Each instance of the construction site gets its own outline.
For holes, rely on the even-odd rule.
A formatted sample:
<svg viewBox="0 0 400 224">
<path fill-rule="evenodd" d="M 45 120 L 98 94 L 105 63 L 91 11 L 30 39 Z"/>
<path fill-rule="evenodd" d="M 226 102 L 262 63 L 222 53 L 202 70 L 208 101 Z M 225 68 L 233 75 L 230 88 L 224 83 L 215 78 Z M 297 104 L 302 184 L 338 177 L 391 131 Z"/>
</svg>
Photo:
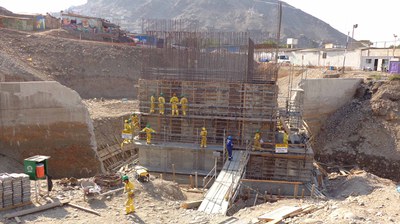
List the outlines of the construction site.
<svg viewBox="0 0 400 224">
<path fill-rule="evenodd" d="M 396 189 L 400 156 L 398 142 L 399 83 L 383 73 L 348 71 L 341 73 L 339 78 L 328 78 L 326 68 L 308 68 L 274 62 L 260 63 L 255 60 L 255 45 L 247 32 L 201 32 L 195 20 L 160 20 L 151 19 L 143 21 L 143 29 L 150 40 L 142 47 L 119 44 L 70 39 L 64 31 L 29 32 L 0 28 L 0 223 L 286 223 L 400 223 L 397 211 L 399 194 Z M 135 212 L 125 215 L 124 183 L 126 175 L 135 187 L 134 198 Z"/>
</svg>

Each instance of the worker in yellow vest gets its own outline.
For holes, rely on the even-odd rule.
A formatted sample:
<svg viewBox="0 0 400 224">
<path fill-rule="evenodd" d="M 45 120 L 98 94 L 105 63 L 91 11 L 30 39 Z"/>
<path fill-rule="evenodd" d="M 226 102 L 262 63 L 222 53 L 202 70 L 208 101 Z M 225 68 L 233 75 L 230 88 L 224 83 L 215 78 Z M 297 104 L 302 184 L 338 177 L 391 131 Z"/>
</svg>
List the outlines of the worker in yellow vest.
<svg viewBox="0 0 400 224">
<path fill-rule="evenodd" d="M 202 148 L 206 148 L 207 146 L 207 131 L 205 127 L 203 127 L 201 133 L 200 131 L 201 141 L 200 147 Z"/>
<path fill-rule="evenodd" d="M 147 124 L 145 128 L 141 131 L 146 133 L 146 142 L 147 144 L 151 144 L 152 133 L 156 133 L 154 129 L 151 128 L 150 124 Z"/>
<path fill-rule="evenodd" d="M 178 116 L 179 114 L 178 107 L 177 103 L 178 105 L 179 101 L 178 96 L 177 98 L 175 93 L 174 93 L 172 98 L 170 99 L 171 107 L 172 116 L 176 116 L 174 115 Z"/>
<path fill-rule="evenodd" d="M 136 113 L 132 113 L 131 118 L 132 124 L 131 122 L 133 131 L 138 130 L 140 129 L 139 118 L 137 114 Z"/>
<path fill-rule="evenodd" d="M 160 95 L 158 99 L 159 105 L 158 103 L 159 110 L 159 114 L 164 115 L 165 109 L 164 104 L 165 106 L 165 101 L 164 94 L 162 93 L 160 93 Z"/>
<path fill-rule="evenodd" d="M 256 132 L 254 138 L 254 150 L 261 150 L 261 134 L 259 130 L 256 130 Z"/>
<path fill-rule="evenodd" d="M 188 101 L 186 97 L 184 96 L 186 95 L 181 95 L 181 99 L 180 102 L 183 116 L 186 116 L 186 114 L 188 106 L 187 103 L 188 105 Z"/>
<path fill-rule="evenodd" d="M 129 177 L 125 175 L 125 176 L 122 177 L 122 181 L 124 182 L 124 192 L 127 196 L 127 200 L 125 204 L 126 214 L 129 214 L 134 212 L 135 211 L 134 202 L 134 187 L 133 183 L 129 181 Z"/>
<path fill-rule="evenodd" d="M 151 95 L 150 104 L 150 113 L 154 113 L 155 111 L 155 99 L 154 94 Z"/>
<path fill-rule="evenodd" d="M 128 144 L 132 142 L 132 129 L 130 120 L 125 120 L 124 123 L 124 128 L 122 132 L 123 143 L 122 141 L 121 145 L 121 149 L 122 148 L 124 144 Z"/>
</svg>

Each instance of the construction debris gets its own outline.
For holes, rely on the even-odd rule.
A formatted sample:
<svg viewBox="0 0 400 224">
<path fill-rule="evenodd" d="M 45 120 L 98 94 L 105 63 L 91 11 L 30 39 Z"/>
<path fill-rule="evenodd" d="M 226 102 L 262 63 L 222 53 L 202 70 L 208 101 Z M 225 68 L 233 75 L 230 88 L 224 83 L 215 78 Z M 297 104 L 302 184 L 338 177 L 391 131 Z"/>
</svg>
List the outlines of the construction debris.
<svg viewBox="0 0 400 224">
<path fill-rule="evenodd" d="M 96 175 L 94 178 L 94 182 L 100 186 L 103 187 L 115 187 L 120 186 L 122 185 L 121 176 L 116 174 L 105 174 L 103 175 Z"/>
</svg>

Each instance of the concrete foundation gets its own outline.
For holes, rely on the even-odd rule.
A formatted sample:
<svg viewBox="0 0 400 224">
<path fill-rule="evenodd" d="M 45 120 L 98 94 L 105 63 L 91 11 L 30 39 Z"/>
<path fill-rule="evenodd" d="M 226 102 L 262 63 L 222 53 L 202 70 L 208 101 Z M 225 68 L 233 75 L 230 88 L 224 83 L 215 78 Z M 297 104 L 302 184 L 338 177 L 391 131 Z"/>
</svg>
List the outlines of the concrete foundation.
<svg viewBox="0 0 400 224">
<path fill-rule="evenodd" d="M 140 164 L 154 172 L 163 172 L 172 173 L 173 169 L 172 164 L 174 164 L 175 172 L 181 174 L 193 174 L 198 171 L 198 175 L 206 175 L 214 167 L 215 161 L 213 154 L 216 151 L 222 151 L 222 146 L 218 147 L 213 146 L 201 150 L 197 145 L 180 143 L 164 143 L 147 145 L 142 141 L 134 142 L 139 149 L 139 158 Z"/>
<path fill-rule="evenodd" d="M 102 165 L 97 156 L 96 147 L 96 142 L 93 130 L 93 126 L 86 107 L 82 104 L 80 96 L 74 91 L 56 82 L 10 82 L 8 83 L 0 83 L 0 150 L 2 154 L 21 163 L 21 171 L 23 171 L 23 160 L 31 156 L 40 154 L 50 156 L 49 165 L 49 174 L 55 178 L 68 177 L 81 177 L 92 176 L 102 171 Z"/>
<path fill-rule="evenodd" d="M 310 79 L 302 80 L 299 87 L 304 90 L 304 109 L 303 118 L 311 128 L 312 134 L 316 134 L 328 116 L 353 99 L 357 89 L 362 81 L 360 78 L 352 78 L 346 79 L 336 78 L 334 79 Z"/>
</svg>

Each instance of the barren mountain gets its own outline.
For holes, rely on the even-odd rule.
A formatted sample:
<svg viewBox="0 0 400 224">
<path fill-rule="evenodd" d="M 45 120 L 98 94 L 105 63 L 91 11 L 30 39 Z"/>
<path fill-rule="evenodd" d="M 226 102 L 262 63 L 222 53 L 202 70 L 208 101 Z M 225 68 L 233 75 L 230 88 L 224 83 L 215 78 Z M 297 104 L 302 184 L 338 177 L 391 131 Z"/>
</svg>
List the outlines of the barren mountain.
<svg viewBox="0 0 400 224">
<path fill-rule="evenodd" d="M 277 30 L 278 7 L 277 0 L 199 0 L 195 1 L 187 0 L 146 0 L 142 1 L 136 0 L 88 0 L 87 4 L 80 6 L 69 8 L 74 12 L 86 15 L 107 18 L 114 22 L 131 31 L 141 32 L 142 23 L 142 18 L 177 19 L 184 19 L 199 20 L 200 29 L 205 29 L 209 28 L 218 30 L 233 31 L 244 31 L 248 30 L 261 37 L 261 39 L 275 38 Z M 288 4 L 283 3 L 282 30 L 282 36 L 284 44 L 286 38 L 299 38 L 299 47 L 314 47 L 319 45 L 323 42 L 328 42 L 345 43 L 346 36 L 333 28 L 328 24 Z"/>
</svg>

